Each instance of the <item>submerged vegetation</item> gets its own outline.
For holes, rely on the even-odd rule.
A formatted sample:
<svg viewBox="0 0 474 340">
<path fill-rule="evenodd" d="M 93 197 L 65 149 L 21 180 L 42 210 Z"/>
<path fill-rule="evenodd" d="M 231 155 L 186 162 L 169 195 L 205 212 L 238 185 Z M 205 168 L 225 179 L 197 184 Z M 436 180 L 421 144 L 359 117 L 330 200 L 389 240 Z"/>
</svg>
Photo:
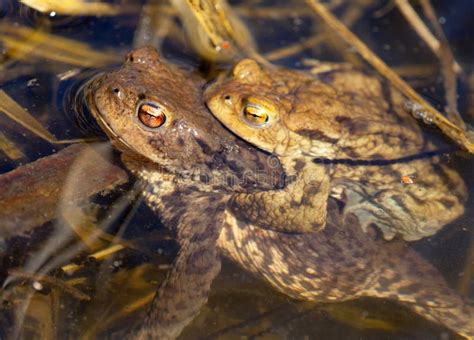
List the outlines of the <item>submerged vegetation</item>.
<svg viewBox="0 0 474 340">
<path fill-rule="evenodd" d="M 85 339 L 99 337 L 132 324 L 132 320 L 143 316 L 172 262 L 177 250 L 173 238 L 141 203 L 140 193 L 144 188 L 113 162 L 115 155 L 80 117 L 72 117 L 74 109 L 81 104 L 76 94 L 83 81 L 96 72 L 119 64 L 129 49 L 151 44 L 168 58 L 202 71 L 209 79 L 243 57 L 251 57 L 266 65 L 278 64 L 292 68 L 325 67 L 318 60 L 348 63 L 377 72 L 408 98 L 407 107 L 429 131 L 434 131 L 466 152 L 462 157 L 474 152 L 474 134 L 469 123 L 474 116 L 473 52 L 460 53 L 466 38 L 449 42 L 455 34 L 471 35 L 474 26 L 465 18 L 464 1 L 448 6 L 427 0 L 413 1 L 344 0 L 270 1 L 180 0 L 162 1 L 71 1 L 9 0 L 2 2 L 0 29 L 0 167 L 0 252 L 2 259 L 0 268 L 2 307 L 0 311 L 0 337 L 14 336 L 47 338 L 78 337 Z M 378 336 L 387 333 L 423 338 L 427 334 L 439 334 L 440 328 L 389 304 L 371 300 L 323 305 L 288 300 L 230 263 L 225 263 L 223 272 L 213 287 L 209 303 L 180 338 L 277 337 L 310 337 L 321 333 L 330 338 L 354 338 Z M 467 208 L 467 215 L 431 239 L 413 245 L 442 270 L 452 287 L 465 296 L 473 297 L 474 265 L 474 239 L 471 209 Z M 472 163 L 452 156 L 454 163 L 465 178 L 472 170 Z M 463 24 L 459 33 L 446 32 L 455 17 Z M 448 21 L 438 11 L 444 11 L 453 18 Z M 423 173 L 403 180 L 416 181 Z"/>
</svg>

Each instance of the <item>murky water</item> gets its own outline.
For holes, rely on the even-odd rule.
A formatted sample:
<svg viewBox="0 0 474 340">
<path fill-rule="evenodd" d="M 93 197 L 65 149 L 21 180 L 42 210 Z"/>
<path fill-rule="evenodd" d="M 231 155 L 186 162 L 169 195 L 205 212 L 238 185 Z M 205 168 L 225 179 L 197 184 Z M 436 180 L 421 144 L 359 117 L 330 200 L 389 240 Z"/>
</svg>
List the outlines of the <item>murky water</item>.
<svg viewBox="0 0 474 340">
<path fill-rule="evenodd" d="M 0 313 L 0 338 L 19 336 L 23 338 L 86 338 L 101 337 L 127 327 L 143 316 L 157 284 L 162 281 L 176 252 L 176 245 L 157 219 L 139 200 L 139 189 L 132 181 L 124 184 L 117 180 L 112 191 L 95 195 L 78 211 L 60 206 L 56 210 L 62 217 L 48 222 L 39 218 L 28 228 L 22 227 L 22 221 L 16 221 L 22 235 L 0 233 L 0 281 L 4 282 L 3 303 Z M 122 12 L 108 16 L 61 15 L 55 12 L 42 14 L 13 0 L 2 0 L 0 10 L 0 88 L 30 113 L 58 139 L 85 138 L 94 134 L 78 123 L 73 110 L 75 92 L 82 82 L 96 72 L 119 65 L 128 51 L 143 44 L 153 44 L 169 60 L 210 74 L 229 65 L 216 65 L 200 59 L 186 42 L 182 28 L 167 1 L 108 1 Z M 181 339 L 211 338 L 308 339 L 318 338 L 337 339 L 402 339 L 455 338 L 453 334 L 392 303 L 381 300 L 366 300 L 344 303 L 320 305 L 290 300 L 229 262 L 224 262 L 223 269 L 213 286 L 209 302 L 201 313 L 183 333 Z M 353 22 L 353 30 L 380 56 L 409 80 L 411 84 L 433 103 L 442 107 L 444 101 L 441 78 L 436 58 L 407 24 L 399 12 L 384 1 L 360 1 L 358 5 L 336 7 L 334 13 Z M 323 25 L 316 20 L 302 1 L 242 1 L 231 2 L 253 33 L 260 53 L 279 53 L 284 56 L 274 62 L 287 67 L 303 68 L 303 58 L 353 62 L 363 67 L 368 67 L 335 36 L 296 52 L 287 52 L 284 48 L 323 33 Z M 474 231 L 473 227 L 474 163 L 469 155 L 453 155 L 449 160 L 463 176 L 471 193 L 465 215 L 431 238 L 412 245 L 441 271 L 451 286 L 465 296 L 474 298 Z M 473 47 L 471 40 L 474 33 L 472 0 L 433 1 L 443 28 L 464 73 L 459 82 L 459 109 L 467 122 L 472 122 L 474 114 Z M 0 171 L 4 173 L 65 148 L 47 142 L 2 114 L 0 118 Z M 64 185 L 63 198 L 83 184 L 68 180 Z M 104 231 L 97 240 L 88 240 L 86 236 L 97 231 L 100 226 Z M 39 172 L 34 175 L 35 183 L 52 179 Z M 74 167 L 74 173 L 88 173 L 87 165 Z M 116 155 L 102 148 L 102 157 L 113 159 Z M 25 275 L 32 272 L 47 275 L 47 280 Z M 125 247 L 109 241 L 118 234 Z M 27 195 L 9 203 L 21 205 Z M 437 130 L 428 128 L 426 134 L 436 134 Z M 106 248 L 110 253 L 99 253 Z"/>
</svg>

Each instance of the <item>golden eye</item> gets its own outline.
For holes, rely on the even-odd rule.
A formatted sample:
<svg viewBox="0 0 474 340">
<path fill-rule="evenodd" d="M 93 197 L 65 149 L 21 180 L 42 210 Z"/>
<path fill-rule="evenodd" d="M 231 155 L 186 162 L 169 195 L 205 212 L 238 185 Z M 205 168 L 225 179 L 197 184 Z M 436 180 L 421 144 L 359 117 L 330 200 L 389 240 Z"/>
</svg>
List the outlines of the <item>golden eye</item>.
<svg viewBox="0 0 474 340">
<path fill-rule="evenodd" d="M 161 127 L 166 121 L 166 116 L 165 109 L 159 105 L 155 103 L 151 102 L 143 102 L 138 105 L 137 114 L 139 121 L 149 128 L 155 129 Z"/>
<path fill-rule="evenodd" d="M 248 103 L 244 105 L 242 112 L 243 118 L 249 123 L 253 125 L 262 126 L 268 123 L 270 117 L 268 112 L 266 108 L 260 105 L 253 103 Z"/>
</svg>

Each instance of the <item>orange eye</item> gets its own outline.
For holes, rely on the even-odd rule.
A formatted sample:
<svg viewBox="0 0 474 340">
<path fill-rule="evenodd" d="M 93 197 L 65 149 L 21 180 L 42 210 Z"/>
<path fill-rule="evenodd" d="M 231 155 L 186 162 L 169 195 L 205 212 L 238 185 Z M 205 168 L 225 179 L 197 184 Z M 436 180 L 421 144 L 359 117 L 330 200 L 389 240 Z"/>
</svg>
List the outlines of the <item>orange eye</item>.
<svg viewBox="0 0 474 340">
<path fill-rule="evenodd" d="M 145 102 L 140 104 L 137 111 L 137 115 L 141 123 L 143 123 L 146 127 L 154 129 L 162 126 L 166 122 L 166 118 L 165 109 L 159 105 L 155 103 L 149 102 Z"/>
</svg>

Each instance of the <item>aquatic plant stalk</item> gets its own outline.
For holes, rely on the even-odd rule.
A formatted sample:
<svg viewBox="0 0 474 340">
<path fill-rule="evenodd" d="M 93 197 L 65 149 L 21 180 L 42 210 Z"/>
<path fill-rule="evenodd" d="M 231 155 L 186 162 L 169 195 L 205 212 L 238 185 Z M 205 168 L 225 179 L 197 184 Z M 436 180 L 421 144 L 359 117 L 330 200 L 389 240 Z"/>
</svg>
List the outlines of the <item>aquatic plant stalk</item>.
<svg viewBox="0 0 474 340">
<path fill-rule="evenodd" d="M 463 128 L 465 128 L 464 122 L 457 109 L 457 93 L 456 74 L 461 72 L 461 68 L 455 60 L 443 31 L 437 19 L 434 11 L 429 1 L 422 1 L 422 7 L 431 24 L 435 29 L 436 34 L 439 36 L 439 40 L 435 37 L 427 27 L 407 0 L 396 0 L 396 5 L 407 20 L 418 34 L 425 42 L 439 59 L 442 67 L 443 79 L 444 87 L 446 96 L 447 106 L 446 112 L 451 120 Z"/>
<path fill-rule="evenodd" d="M 0 40 L 5 46 L 6 52 L 11 58 L 20 59 L 28 61 L 31 56 L 35 56 L 83 67 L 97 67 L 117 61 L 120 56 L 96 51 L 91 48 L 88 44 L 56 35 L 50 34 L 39 29 L 32 29 L 26 26 L 14 25 L 4 22 L 0 24 Z"/>
</svg>

